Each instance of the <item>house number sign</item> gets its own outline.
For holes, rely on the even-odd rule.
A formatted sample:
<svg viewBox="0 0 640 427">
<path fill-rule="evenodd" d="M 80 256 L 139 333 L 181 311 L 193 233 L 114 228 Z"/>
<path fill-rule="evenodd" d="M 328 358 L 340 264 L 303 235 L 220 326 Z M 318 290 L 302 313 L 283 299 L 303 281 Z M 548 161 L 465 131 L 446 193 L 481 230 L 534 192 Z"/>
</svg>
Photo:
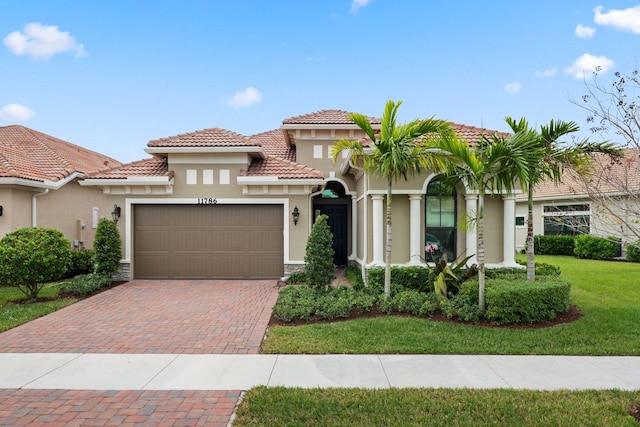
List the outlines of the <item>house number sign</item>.
<svg viewBox="0 0 640 427">
<path fill-rule="evenodd" d="M 201 204 L 208 205 L 213 205 L 217 204 L 217 199 L 215 198 L 198 198 L 197 201 L 198 204 L 203 205 Z"/>
</svg>

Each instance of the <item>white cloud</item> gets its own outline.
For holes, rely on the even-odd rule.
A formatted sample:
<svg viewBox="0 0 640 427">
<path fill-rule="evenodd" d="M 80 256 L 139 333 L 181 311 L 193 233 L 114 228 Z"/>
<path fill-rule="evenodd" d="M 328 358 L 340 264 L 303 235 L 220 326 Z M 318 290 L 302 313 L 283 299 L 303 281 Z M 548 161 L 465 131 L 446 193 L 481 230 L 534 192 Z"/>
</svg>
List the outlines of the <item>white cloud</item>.
<svg viewBox="0 0 640 427">
<path fill-rule="evenodd" d="M 596 29 L 592 27 L 581 25 L 583 24 L 578 24 L 575 30 L 575 35 L 580 38 L 586 39 L 591 38 L 594 36 Z"/>
<path fill-rule="evenodd" d="M 363 8 L 367 6 L 372 0 L 353 0 L 351 5 L 350 12 L 352 14 L 357 14 L 361 8 Z"/>
<path fill-rule="evenodd" d="M 23 32 L 16 31 L 9 34 L 4 38 L 4 43 L 10 51 L 17 55 L 27 55 L 38 59 L 49 58 L 58 53 L 71 51 L 75 53 L 76 58 L 86 56 L 83 45 L 76 43 L 75 38 L 67 32 L 59 31 L 58 26 L 47 26 L 36 22 L 25 25 Z"/>
<path fill-rule="evenodd" d="M 305 58 L 305 61 L 310 62 L 317 62 L 324 61 L 326 58 L 327 57 L 323 55 L 321 56 L 309 56 Z"/>
<path fill-rule="evenodd" d="M 221 101 L 235 107 L 245 107 L 259 102 L 262 96 L 258 90 L 252 87 L 245 88 L 247 89 L 236 92 L 234 96 L 227 100 L 224 99 Z"/>
<path fill-rule="evenodd" d="M 513 82 L 511 83 L 507 83 L 504 87 L 505 91 L 510 94 L 514 95 L 520 92 L 522 86 L 520 82 Z"/>
<path fill-rule="evenodd" d="M 14 122 L 23 122 L 27 121 L 32 118 L 35 114 L 35 112 L 27 107 L 19 104 L 6 104 L 0 111 L 0 119 L 5 121 Z"/>
<path fill-rule="evenodd" d="M 640 35 L 640 5 L 634 7 L 621 10 L 611 10 L 602 14 L 603 7 L 601 6 L 594 8 L 594 22 L 599 25 L 612 26 L 618 29 Z"/>
<path fill-rule="evenodd" d="M 588 54 L 584 54 L 577 59 L 576 59 L 572 65 L 564 69 L 565 73 L 574 77 L 574 79 L 590 79 L 594 72 L 605 73 L 614 66 L 614 61 L 603 56 L 595 56 Z"/>
<path fill-rule="evenodd" d="M 537 70 L 536 72 L 536 76 L 539 77 L 554 77 L 557 71 L 557 67 L 553 67 L 555 68 L 548 69 L 541 71 Z"/>
</svg>

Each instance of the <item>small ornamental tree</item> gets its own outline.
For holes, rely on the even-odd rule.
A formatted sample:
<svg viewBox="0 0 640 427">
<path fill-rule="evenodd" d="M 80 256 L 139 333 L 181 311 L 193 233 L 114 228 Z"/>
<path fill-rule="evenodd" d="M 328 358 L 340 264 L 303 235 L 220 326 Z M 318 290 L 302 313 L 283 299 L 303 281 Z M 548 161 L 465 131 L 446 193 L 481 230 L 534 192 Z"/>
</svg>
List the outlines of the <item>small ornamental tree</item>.
<svg viewBox="0 0 640 427">
<path fill-rule="evenodd" d="M 327 289 L 333 278 L 333 274 L 335 271 L 335 265 L 333 264 L 334 252 L 332 245 L 333 237 L 328 224 L 326 215 L 319 215 L 313 226 L 307 242 L 305 258 L 304 257 L 307 283 L 310 287 L 317 289 Z"/>
<path fill-rule="evenodd" d="M 95 253 L 95 268 L 94 272 L 98 274 L 112 275 L 119 269 L 119 265 L 121 258 L 121 242 L 118 230 L 116 224 L 112 221 L 104 218 L 99 221 L 95 236 L 93 248 Z"/>
<path fill-rule="evenodd" d="M 47 282 L 60 279 L 65 273 L 71 258 L 71 244 L 60 231 L 54 229 L 36 227 L 34 228 L 22 228 L 6 235 L 0 241 L 0 284 L 8 286 L 15 286 L 28 297 L 28 302 L 34 302 L 37 298 L 39 292 Z"/>
</svg>

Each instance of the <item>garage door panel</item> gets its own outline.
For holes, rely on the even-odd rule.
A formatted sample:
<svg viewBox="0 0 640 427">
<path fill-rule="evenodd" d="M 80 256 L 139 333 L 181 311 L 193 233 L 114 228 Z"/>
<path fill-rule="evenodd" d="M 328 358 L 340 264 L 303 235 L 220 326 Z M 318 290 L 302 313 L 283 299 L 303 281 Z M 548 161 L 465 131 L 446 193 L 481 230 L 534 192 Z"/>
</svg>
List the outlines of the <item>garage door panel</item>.
<svg viewBox="0 0 640 427">
<path fill-rule="evenodd" d="M 190 230 L 176 229 L 173 234 L 173 239 L 172 243 L 174 251 L 182 251 L 186 250 L 195 251 L 209 251 L 210 247 L 209 240 L 208 238 L 202 238 L 208 234 L 207 229 Z"/>
<path fill-rule="evenodd" d="M 147 254 L 141 253 L 136 259 L 136 266 L 144 271 L 150 272 L 150 275 L 146 278 L 161 278 L 168 277 L 171 273 L 170 262 L 169 257 L 165 255 Z"/>
<path fill-rule="evenodd" d="M 241 229 L 237 229 L 235 230 L 216 230 L 211 232 L 211 247 L 212 251 L 220 252 L 231 251 L 244 251 L 245 247 L 246 231 Z"/>
<path fill-rule="evenodd" d="M 146 230 L 141 230 L 136 234 L 139 239 L 139 244 L 136 249 L 142 252 L 149 251 L 155 251 L 159 248 L 165 248 L 169 246 L 170 236 L 167 231 L 151 229 L 150 230 L 144 229 Z"/>
<path fill-rule="evenodd" d="M 281 253 L 283 244 L 282 242 L 283 238 L 282 233 L 275 233 L 271 231 L 249 231 L 248 249 L 249 251 L 272 252 L 276 252 Z"/>
<path fill-rule="evenodd" d="M 175 256 L 173 260 L 173 266 L 174 264 L 173 273 L 175 278 L 186 279 L 205 279 L 208 277 L 209 269 L 209 258 L 208 254 L 190 253 L 180 253 Z"/>
<path fill-rule="evenodd" d="M 134 210 L 134 278 L 174 278 L 199 279 L 226 278 L 230 279 L 253 278 L 280 278 L 283 274 L 283 222 L 284 208 L 280 205 L 135 205 Z"/>
</svg>

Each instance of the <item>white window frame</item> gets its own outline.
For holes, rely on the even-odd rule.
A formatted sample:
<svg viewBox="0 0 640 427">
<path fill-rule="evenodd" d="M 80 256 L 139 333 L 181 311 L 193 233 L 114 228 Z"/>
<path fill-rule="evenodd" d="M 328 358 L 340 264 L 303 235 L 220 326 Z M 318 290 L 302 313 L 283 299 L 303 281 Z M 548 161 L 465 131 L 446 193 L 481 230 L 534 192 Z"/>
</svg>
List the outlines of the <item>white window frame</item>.
<svg viewBox="0 0 640 427">
<path fill-rule="evenodd" d="M 556 203 L 546 204 L 542 205 L 542 232 L 544 236 L 545 230 L 545 217 L 562 217 L 581 216 L 585 216 L 589 217 L 589 234 L 591 234 L 592 218 L 591 202 L 574 202 L 572 203 L 567 202 L 563 203 Z M 572 206 L 578 206 L 581 205 L 585 205 L 589 207 L 589 210 L 580 210 L 582 211 L 574 210 L 557 210 L 550 212 L 545 212 L 545 207 Z"/>
</svg>

